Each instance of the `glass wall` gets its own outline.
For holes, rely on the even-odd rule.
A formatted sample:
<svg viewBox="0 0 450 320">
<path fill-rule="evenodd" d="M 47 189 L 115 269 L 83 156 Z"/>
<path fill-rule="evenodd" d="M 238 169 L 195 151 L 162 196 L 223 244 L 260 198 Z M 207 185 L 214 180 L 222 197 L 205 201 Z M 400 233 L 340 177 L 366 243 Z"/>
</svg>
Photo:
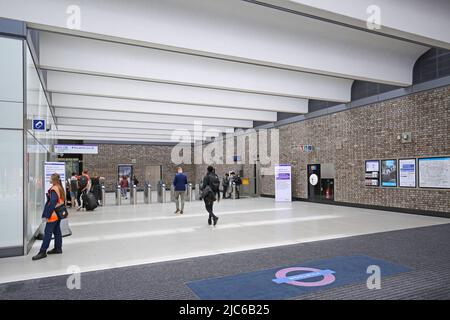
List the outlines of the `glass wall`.
<svg viewBox="0 0 450 320">
<path fill-rule="evenodd" d="M 49 106 L 29 48 L 27 46 L 26 55 L 27 76 L 26 81 L 26 135 L 27 146 L 26 165 L 28 174 L 27 185 L 27 210 L 26 233 L 27 243 L 31 241 L 38 230 L 42 221 L 41 217 L 45 201 L 45 194 L 44 167 L 45 161 L 51 160 L 51 153 L 54 142 L 54 120 Z M 37 132 L 32 130 L 32 119 L 42 119 L 46 120 L 47 126 L 51 126 L 53 130 L 42 132 Z"/>
<path fill-rule="evenodd" d="M 0 37 L 0 147 L 1 153 L 0 164 L 0 255 L 16 255 L 23 252 L 23 212 L 24 208 L 23 199 L 23 121 L 23 40 Z"/>
</svg>

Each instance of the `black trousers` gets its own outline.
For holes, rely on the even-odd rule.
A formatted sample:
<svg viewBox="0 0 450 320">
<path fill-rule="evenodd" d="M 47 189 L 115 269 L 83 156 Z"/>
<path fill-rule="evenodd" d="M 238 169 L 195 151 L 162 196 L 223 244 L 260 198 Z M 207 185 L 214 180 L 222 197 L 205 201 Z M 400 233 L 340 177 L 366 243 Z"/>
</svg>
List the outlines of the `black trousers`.
<svg viewBox="0 0 450 320">
<path fill-rule="evenodd" d="M 44 234 L 44 238 L 40 249 L 40 252 L 46 252 L 49 247 L 52 237 L 52 235 L 54 235 L 55 245 L 55 249 L 60 250 L 62 250 L 62 234 L 60 226 L 60 220 L 58 220 L 54 222 L 47 222 L 45 228 Z"/>
<path fill-rule="evenodd" d="M 209 214 L 209 216 L 208 221 L 212 221 L 212 219 L 218 218 L 214 215 L 213 210 L 213 206 L 214 202 L 212 201 L 206 201 L 205 199 L 204 203 L 205 201 L 205 207 L 207 211 Z"/>
<path fill-rule="evenodd" d="M 228 186 L 223 186 L 223 197 L 221 198 L 226 199 L 227 197 L 226 193 L 227 195 Z"/>
</svg>

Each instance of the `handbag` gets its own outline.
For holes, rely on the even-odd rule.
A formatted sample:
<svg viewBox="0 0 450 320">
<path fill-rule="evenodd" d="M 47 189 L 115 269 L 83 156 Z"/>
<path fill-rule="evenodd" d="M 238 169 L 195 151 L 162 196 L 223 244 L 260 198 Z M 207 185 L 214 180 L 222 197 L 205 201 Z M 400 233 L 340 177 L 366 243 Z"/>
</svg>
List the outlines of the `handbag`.
<svg viewBox="0 0 450 320">
<path fill-rule="evenodd" d="M 69 214 L 65 205 L 66 204 L 63 204 L 55 208 L 55 211 L 58 218 L 62 220 L 63 219 L 67 218 Z"/>
</svg>

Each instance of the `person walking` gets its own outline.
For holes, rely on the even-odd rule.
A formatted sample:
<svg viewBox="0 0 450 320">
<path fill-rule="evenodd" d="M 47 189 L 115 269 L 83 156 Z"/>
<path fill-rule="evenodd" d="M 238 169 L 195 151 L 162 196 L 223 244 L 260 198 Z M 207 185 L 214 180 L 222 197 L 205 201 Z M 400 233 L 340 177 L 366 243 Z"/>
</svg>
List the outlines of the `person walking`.
<svg viewBox="0 0 450 320">
<path fill-rule="evenodd" d="M 83 207 L 83 210 L 86 206 L 85 200 L 81 206 L 81 199 L 84 194 L 88 192 L 91 188 L 91 180 L 88 174 L 88 170 L 83 170 L 82 174 L 79 178 L 79 186 L 77 198 L 78 206 L 77 211 L 80 211 Z"/>
<path fill-rule="evenodd" d="M 127 190 L 129 187 L 128 179 L 127 176 L 123 175 L 122 178 L 120 182 L 121 192 L 122 196 L 126 199 L 127 199 Z"/>
<path fill-rule="evenodd" d="M 76 208 L 76 201 L 78 189 L 78 180 L 77 176 L 75 172 L 72 172 L 71 178 L 69 180 L 69 189 L 71 200 L 71 204 L 72 208 Z"/>
<path fill-rule="evenodd" d="M 60 226 L 60 220 L 57 215 L 55 209 L 60 206 L 65 204 L 65 193 L 60 180 L 60 176 L 54 172 L 50 178 L 52 186 L 47 193 L 47 200 L 43 211 L 42 218 L 46 219 L 46 222 L 43 241 L 38 254 L 32 257 L 33 261 L 42 259 L 47 257 L 47 254 L 62 254 L 62 234 Z M 47 252 L 52 238 L 54 234 L 55 244 L 54 249 Z"/>
<path fill-rule="evenodd" d="M 223 199 L 224 199 L 228 198 L 227 193 L 228 195 L 228 189 L 230 184 L 229 173 L 226 173 L 222 181 L 223 193 Z"/>
<path fill-rule="evenodd" d="M 102 191 L 100 183 L 100 178 L 95 171 L 91 180 L 92 189 L 91 190 L 92 194 L 93 193 L 98 205 L 100 205 L 99 201 L 102 201 Z"/>
<path fill-rule="evenodd" d="M 208 166 L 206 175 L 203 180 L 202 187 L 202 198 L 204 201 L 206 210 L 209 214 L 208 221 L 209 226 L 214 222 L 214 227 L 217 223 L 219 218 L 213 212 L 213 205 L 216 200 L 216 194 L 220 195 L 219 191 L 220 181 L 218 177 L 215 173 L 213 166 Z"/>
<path fill-rule="evenodd" d="M 175 214 L 179 213 L 183 215 L 185 199 L 186 187 L 186 186 L 188 182 L 187 177 L 183 172 L 182 168 L 178 166 L 177 173 L 174 178 L 173 182 L 174 188 L 174 194 L 176 206 L 176 209 Z M 181 204 L 179 204 L 179 197 L 180 199 Z"/>
<path fill-rule="evenodd" d="M 134 185 L 137 187 L 139 183 L 139 181 L 136 176 L 137 175 L 133 175 L 133 180 L 132 178 L 133 184 Z"/>
</svg>

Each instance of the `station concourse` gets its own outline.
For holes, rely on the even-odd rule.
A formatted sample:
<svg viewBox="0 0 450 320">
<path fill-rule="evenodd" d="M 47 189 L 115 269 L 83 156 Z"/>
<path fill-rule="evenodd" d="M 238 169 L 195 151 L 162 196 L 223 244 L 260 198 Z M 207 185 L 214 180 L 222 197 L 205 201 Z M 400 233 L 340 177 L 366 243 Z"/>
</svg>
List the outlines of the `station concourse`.
<svg viewBox="0 0 450 320">
<path fill-rule="evenodd" d="M 344 6 L 331 1 L 285 0 L 151 0 L 112 1 L 0 0 L 0 200 L 0 300 L 40 300 L 44 289 L 58 299 L 239 300 L 450 300 L 450 33 L 450 1 L 370 1 L 348 0 Z M 55 226 L 62 234 L 62 246 L 49 253 L 43 244 Z M 56 206 L 65 205 L 69 217 L 58 216 Z M 50 184 L 56 173 L 61 184 Z M 210 209 L 219 219 L 211 220 Z"/>
</svg>

